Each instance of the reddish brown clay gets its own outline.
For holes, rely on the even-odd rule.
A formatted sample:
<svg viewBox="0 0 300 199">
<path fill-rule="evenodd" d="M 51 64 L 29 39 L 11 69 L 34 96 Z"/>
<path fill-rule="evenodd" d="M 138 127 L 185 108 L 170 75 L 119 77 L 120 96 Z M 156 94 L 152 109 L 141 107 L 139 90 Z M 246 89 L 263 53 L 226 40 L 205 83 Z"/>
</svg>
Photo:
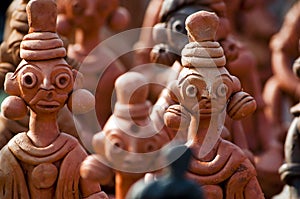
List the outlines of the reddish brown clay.
<svg viewBox="0 0 300 199">
<path fill-rule="evenodd" d="M 192 159 L 187 176 L 202 185 L 207 198 L 232 198 L 236 197 L 243 198 L 264 198 L 256 176 L 255 168 L 239 147 L 223 139 L 219 136 L 224 129 L 224 121 L 227 113 L 232 119 L 240 119 L 254 112 L 256 105 L 255 100 L 248 94 L 242 91 L 239 80 L 228 72 L 224 66 L 226 61 L 222 48 L 219 43 L 214 41 L 219 21 L 216 14 L 204 11 L 201 11 L 189 16 L 186 21 L 186 26 L 188 33 L 190 43 L 185 46 L 182 52 L 182 63 L 184 67 L 180 73 L 178 80 L 171 85 L 172 97 L 177 104 L 170 106 L 165 115 L 166 124 L 177 123 L 181 120 L 175 119 L 181 116 L 183 121 L 186 114 L 190 114 L 191 120 L 188 130 L 188 140 L 193 153 Z"/>
<path fill-rule="evenodd" d="M 23 59 L 14 73 L 7 73 L 5 81 L 5 91 L 10 95 L 2 104 L 2 110 L 3 114 L 11 119 L 17 119 L 26 114 L 29 108 L 30 113 L 29 126 L 29 131 L 17 134 L 0 151 L 0 198 L 17 198 L 22 199 L 39 198 L 107 198 L 105 193 L 101 192 L 100 185 L 81 178 L 79 172 L 80 164 L 87 155 L 85 151 L 75 138 L 60 131 L 58 127 L 57 116 L 59 111 L 65 104 L 69 102 L 73 86 L 76 71 L 71 69 L 65 60 L 66 52 L 62 42 L 56 33 L 56 19 L 57 9 L 54 0 L 33 0 L 28 3 L 27 8 L 29 23 L 29 33 L 22 39 L 20 54 Z M 45 18 L 49 23 L 45 25 Z M 18 107 L 18 109 L 11 108 Z"/>
<path fill-rule="evenodd" d="M 149 116 L 150 112 L 151 104 L 147 99 L 148 93 L 148 86 L 144 76 L 135 72 L 128 72 L 119 77 L 116 82 L 116 86 L 117 102 L 113 114 L 104 127 L 103 131 L 95 135 L 93 139 L 93 145 L 97 155 L 88 158 L 83 164 L 81 171 L 82 176 L 99 176 L 98 170 L 107 169 L 105 164 L 109 166 L 115 171 L 116 188 L 116 199 L 124 199 L 128 190 L 134 182 L 143 177 L 145 173 L 157 169 L 156 164 L 160 161 L 157 161 L 158 154 L 157 150 L 170 140 L 168 135 L 163 132 L 158 132 L 154 126 L 152 121 Z M 97 178 L 109 179 L 112 175 L 111 172 L 105 178 L 101 176 Z M 98 160 L 102 160 L 102 163 Z"/>
<path fill-rule="evenodd" d="M 284 112 L 283 105 L 284 101 L 292 105 L 298 102 L 300 95 L 299 79 L 293 74 L 291 67 L 293 62 L 298 56 L 299 50 L 298 46 L 299 42 L 298 28 L 300 23 L 300 11 L 299 13 L 300 3 L 296 2 L 286 15 L 280 31 L 273 36 L 270 45 L 272 52 L 272 65 L 273 75 L 267 82 L 265 86 L 264 95 L 265 100 L 267 104 L 267 115 L 270 119 L 274 125 L 284 133 L 286 131 L 285 120 L 286 119 L 282 118 Z M 288 100 L 284 100 L 285 96 L 289 99 Z"/>
</svg>

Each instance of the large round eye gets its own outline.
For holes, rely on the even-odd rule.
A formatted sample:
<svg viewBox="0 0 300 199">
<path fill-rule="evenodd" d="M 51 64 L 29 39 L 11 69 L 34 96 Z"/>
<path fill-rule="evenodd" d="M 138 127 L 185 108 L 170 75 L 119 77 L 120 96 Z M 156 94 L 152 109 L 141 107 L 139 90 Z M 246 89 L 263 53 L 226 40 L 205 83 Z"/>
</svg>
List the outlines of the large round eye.
<svg viewBox="0 0 300 199">
<path fill-rule="evenodd" d="M 55 84 L 56 82 L 57 87 L 62 89 L 68 86 L 70 82 L 71 77 L 70 76 L 68 73 L 62 73 L 58 75 L 57 75 L 55 79 Z"/>
<path fill-rule="evenodd" d="M 186 31 L 184 21 L 177 19 L 179 20 L 174 21 L 172 25 L 172 30 L 183 34 L 187 34 Z"/>
<path fill-rule="evenodd" d="M 193 98 L 191 97 L 196 97 L 198 92 L 198 90 L 196 86 L 194 85 L 188 85 L 186 88 L 186 94 L 187 96 Z"/>
<path fill-rule="evenodd" d="M 32 87 L 36 86 L 37 82 L 37 77 L 34 73 L 30 72 L 26 72 L 28 73 L 23 74 L 21 81 L 22 85 L 23 85 L 28 88 L 34 88 Z"/>
<path fill-rule="evenodd" d="M 218 93 L 216 93 L 218 97 L 225 97 L 227 95 L 228 89 L 227 85 L 223 83 L 221 83 L 218 87 L 216 92 Z"/>
</svg>

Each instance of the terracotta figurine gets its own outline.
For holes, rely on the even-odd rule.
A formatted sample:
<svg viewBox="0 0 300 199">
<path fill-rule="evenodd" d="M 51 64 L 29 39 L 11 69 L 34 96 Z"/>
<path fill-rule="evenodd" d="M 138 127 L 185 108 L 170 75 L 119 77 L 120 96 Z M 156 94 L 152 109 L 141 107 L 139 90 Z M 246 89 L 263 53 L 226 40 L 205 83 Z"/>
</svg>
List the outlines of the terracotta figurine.
<svg viewBox="0 0 300 199">
<path fill-rule="evenodd" d="M 99 184 L 80 178 L 79 170 L 81 163 L 87 155 L 84 149 L 75 138 L 60 131 L 58 127 L 57 119 L 57 115 L 60 110 L 67 102 L 72 109 L 72 98 L 78 97 L 82 97 L 88 102 L 89 97 L 85 95 L 80 96 L 72 94 L 73 87 L 76 71 L 71 69 L 65 60 L 66 51 L 61 40 L 56 33 L 56 18 L 57 10 L 55 1 L 51 0 L 31 0 L 28 4 L 26 9 L 28 14 L 29 26 L 29 32 L 22 40 L 20 53 L 22 60 L 14 73 L 7 73 L 5 81 L 5 89 L 7 93 L 11 95 L 2 104 L 2 113 L 7 117 L 13 119 L 18 119 L 27 113 L 28 107 L 30 112 L 29 127 L 29 131 L 17 134 L 0 150 L 0 198 L 6 199 L 15 198 L 23 199 L 38 198 L 108 198 L 105 193 L 101 191 Z M 48 23 L 44 23 L 46 19 Z"/>
<path fill-rule="evenodd" d="M 118 78 L 115 84 L 116 89 L 117 101 L 113 114 L 107 122 L 102 131 L 96 134 L 93 139 L 93 145 L 94 149 L 97 154 L 91 156 L 85 160 L 81 167 L 81 172 L 82 176 L 99 181 L 103 183 L 108 182 L 112 175 L 108 170 L 108 167 L 112 168 L 115 174 L 115 184 L 116 199 L 124 199 L 131 185 L 143 177 L 145 173 L 153 171 L 159 168 L 156 164 L 158 163 L 157 158 L 159 154 L 158 151 L 162 146 L 170 140 L 169 136 L 164 131 L 160 131 L 156 129 L 150 117 L 151 103 L 147 100 L 148 92 L 148 83 L 143 75 L 135 72 L 127 72 Z M 106 170 L 106 173 L 101 172 Z"/>
<path fill-rule="evenodd" d="M 69 38 L 70 42 L 68 49 L 68 56 L 80 62 L 80 71 L 84 77 L 84 87 L 94 93 L 96 97 L 96 101 L 102 103 L 96 103 L 96 110 L 99 123 L 102 128 L 112 112 L 112 107 L 114 104 L 112 94 L 113 96 L 114 83 L 118 76 L 124 73 L 126 70 L 125 66 L 117 58 L 112 50 L 107 46 L 101 45 L 102 40 L 101 31 L 106 25 L 116 29 L 121 28 L 122 24 L 126 27 L 129 19 L 128 13 L 120 12 L 119 0 L 108 1 L 102 0 L 94 0 L 90 1 L 84 0 L 58 0 L 58 33 L 59 33 Z M 90 131 L 95 132 L 101 130 L 93 125 L 97 121 L 89 122 L 89 119 L 84 121 L 89 123 Z M 72 32 L 73 37 L 69 35 Z"/>
<path fill-rule="evenodd" d="M 255 168 L 239 147 L 225 140 L 220 137 L 221 132 L 227 130 L 224 126 L 224 121 L 227 113 L 231 118 L 236 120 L 245 117 L 250 114 L 255 110 L 256 106 L 255 100 L 248 94 L 243 92 L 239 81 L 236 77 L 231 75 L 224 66 L 226 62 L 223 50 L 219 43 L 215 41 L 215 36 L 219 21 L 215 13 L 200 11 L 189 16 L 186 21 L 186 27 L 190 42 L 184 48 L 182 52 L 182 63 L 184 67 L 180 73 L 178 80 L 170 85 L 172 92 L 172 98 L 178 103 L 170 106 L 165 114 L 165 121 L 168 126 L 180 126 L 180 120 L 186 120 L 186 115 L 190 115 L 190 126 L 186 129 L 188 136 L 188 144 L 192 151 L 192 157 L 190 166 L 187 173 L 188 178 L 192 179 L 202 185 L 204 192 L 206 198 L 265 198 L 257 180 Z"/>
<path fill-rule="evenodd" d="M 271 195 L 281 191 L 282 183 L 277 171 L 283 160 L 282 148 L 282 144 L 277 138 L 277 129 L 273 127 L 264 112 L 265 104 L 262 94 L 262 84 L 254 55 L 235 35 L 236 31 L 230 23 L 233 15 L 235 16 L 242 9 L 249 9 L 254 6 L 255 1 L 221 0 L 212 0 L 206 1 L 186 0 L 182 1 L 170 0 L 152 0 L 149 5 L 149 15 L 145 15 L 144 23 L 145 27 L 152 26 L 154 30 L 151 32 L 146 30 L 141 32 L 140 40 L 135 44 L 138 64 L 140 64 L 144 61 L 159 63 L 158 67 L 162 71 L 166 71 L 168 78 L 159 78 L 163 72 L 152 71 L 147 67 L 140 69 L 137 66 L 137 71 L 142 73 L 150 79 L 157 78 L 158 86 L 150 92 L 150 99 L 156 100 L 163 87 L 173 78 L 178 76 L 178 69 L 174 70 L 174 61 L 180 62 L 180 52 L 187 40 L 180 35 L 186 33 L 184 26 L 184 22 L 187 16 L 197 11 L 202 10 L 212 11 L 216 13 L 220 19 L 221 25 L 216 34 L 216 40 L 220 42 L 226 56 L 227 62 L 225 66 L 231 74 L 236 76 L 240 79 L 243 89 L 254 97 L 257 104 L 257 108 L 254 114 L 239 121 L 234 121 L 229 118 L 226 119 L 226 126 L 230 132 L 222 135 L 222 137 L 227 139 L 238 145 L 257 166 L 259 179 L 263 189 Z M 150 46 L 155 45 L 150 53 Z M 270 177 L 264 178 L 265 174 Z M 164 68 L 161 66 L 169 66 Z"/>
<path fill-rule="evenodd" d="M 10 6 L 7 12 L 7 19 L 5 29 L 5 36 L 4 40 L 1 44 L 0 57 L 0 87 L 3 88 L 5 76 L 8 72 L 14 72 L 21 60 L 20 55 L 20 44 L 23 38 L 28 32 L 29 28 L 26 10 L 26 6 L 29 0 L 14 0 Z M 0 115 L 0 149 L 16 134 L 24 131 L 28 131 L 29 123 L 29 114 L 17 120 L 11 120 Z M 66 106 L 59 111 L 58 119 L 59 129 L 62 131 L 72 135 L 78 138 L 77 130 L 74 123 L 72 114 Z M 66 56 L 65 58 L 70 65 L 75 69 L 78 64 L 71 59 Z M 1 98 L 1 103 L 7 95 L 2 89 L 0 92 Z M 64 46 L 66 47 L 65 39 L 64 41 Z"/>
</svg>

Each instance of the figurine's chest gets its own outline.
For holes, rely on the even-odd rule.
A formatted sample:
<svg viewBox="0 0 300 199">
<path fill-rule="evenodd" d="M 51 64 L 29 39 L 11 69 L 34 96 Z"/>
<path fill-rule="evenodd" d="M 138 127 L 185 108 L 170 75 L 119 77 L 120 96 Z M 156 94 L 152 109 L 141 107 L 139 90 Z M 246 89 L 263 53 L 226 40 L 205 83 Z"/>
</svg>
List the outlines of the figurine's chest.
<svg viewBox="0 0 300 199">
<path fill-rule="evenodd" d="M 21 163 L 21 164 L 27 184 L 28 190 L 32 198 L 37 198 L 50 199 L 54 198 L 57 183 L 59 176 L 59 169 L 60 161 L 53 163 L 43 163 L 36 165 L 31 165 L 27 163 Z"/>
</svg>

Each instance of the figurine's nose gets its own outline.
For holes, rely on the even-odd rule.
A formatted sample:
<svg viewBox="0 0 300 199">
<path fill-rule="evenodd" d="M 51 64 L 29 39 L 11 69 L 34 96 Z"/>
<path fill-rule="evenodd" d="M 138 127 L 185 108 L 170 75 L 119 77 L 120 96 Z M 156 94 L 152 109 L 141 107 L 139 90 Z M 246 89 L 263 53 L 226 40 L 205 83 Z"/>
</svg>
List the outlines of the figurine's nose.
<svg viewBox="0 0 300 199">
<path fill-rule="evenodd" d="M 41 88 L 45 90 L 49 90 L 54 89 L 54 86 L 49 79 L 50 78 L 45 78 L 42 83 L 41 86 Z"/>
<path fill-rule="evenodd" d="M 207 87 L 206 89 L 202 91 L 201 97 L 204 99 L 215 99 L 216 97 L 216 96 L 213 91 L 212 88 L 213 87 Z"/>
</svg>

